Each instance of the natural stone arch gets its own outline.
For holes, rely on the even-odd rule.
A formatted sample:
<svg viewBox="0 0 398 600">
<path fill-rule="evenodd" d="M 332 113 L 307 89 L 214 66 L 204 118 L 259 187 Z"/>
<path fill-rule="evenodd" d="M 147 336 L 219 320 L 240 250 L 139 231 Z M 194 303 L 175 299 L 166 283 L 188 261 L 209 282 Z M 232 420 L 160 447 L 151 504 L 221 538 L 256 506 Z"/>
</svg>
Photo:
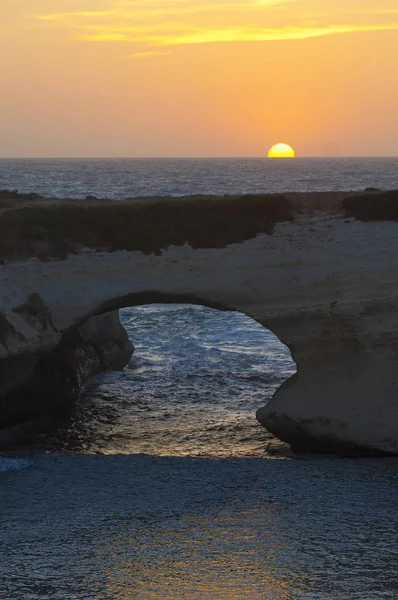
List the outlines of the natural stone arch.
<svg viewBox="0 0 398 600">
<path fill-rule="evenodd" d="M 236 307 L 225 305 L 200 297 L 190 294 L 167 294 L 156 291 L 144 291 L 125 295 L 125 296 L 112 299 L 103 304 L 94 310 L 94 315 L 101 315 L 106 314 L 112 311 L 118 311 L 125 308 L 129 308 L 146 305 L 161 304 L 179 304 L 199 306 L 227 312 L 238 312 L 255 321 L 266 330 L 271 331 L 280 342 L 289 349 L 293 361 L 294 363 L 294 357 L 289 347 L 279 339 L 277 335 L 262 322 L 254 318 L 250 314 L 239 311 Z M 267 409 L 259 407 L 256 415 L 259 422 L 267 428 L 267 424 L 263 420 L 263 416 Z M 297 372 L 286 380 L 274 395 L 274 397 L 283 386 L 294 382 Z M 281 435 L 279 439 L 284 439 Z M 303 448 L 307 448 L 306 444 Z"/>
<path fill-rule="evenodd" d="M 355 326 L 349 318 L 333 319 L 332 324 L 317 314 L 316 328 L 322 323 L 322 335 L 318 341 L 314 335 L 312 318 L 302 316 L 299 324 L 294 320 L 271 318 L 266 313 L 264 318 L 235 306 L 190 294 L 170 294 L 153 290 L 132 293 L 106 301 L 94 310 L 94 315 L 99 315 L 124 308 L 156 303 L 165 304 L 172 303 L 197 305 L 224 311 L 237 311 L 251 318 L 270 331 L 290 350 L 292 358 L 296 363 L 297 372 L 287 379 L 276 391 L 271 401 L 265 406 L 259 408 L 256 415 L 259 422 L 278 438 L 290 444 L 292 448 L 301 451 L 333 452 L 345 455 L 383 455 L 385 451 L 350 441 L 342 441 L 335 432 L 337 428 L 343 434 L 346 427 L 345 422 L 329 416 L 293 420 L 288 414 L 280 413 L 280 407 L 287 402 L 288 410 L 294 409 L 294 403 L 297 398 L 297 410 L 300 411 L 300 398 L 304 399 L 307 406 L 315 396 L 316 406 L 320 387 L 325 385 L 325 360 L 329 365 L 329 370 L 334 381 L 337 375 L 350 379 L 361 373 L 363 366 L 363 353 Z M 300 334 L 300 344 L 291 342 L 297 335 L 297 328 Z M 308 361 L 306 344 L 311 345 L 311 355 Z M 330 309 L 330 316 L 333 312 L 333 305 Z M 312 431 L 316 432 L 316 437 L 312 435 Z M 325 339 L 328 343 L 325 349 Z"/>
<path fill-rule="evenodd" d="M 111 299 L 102 304 L 94 310 L 94 315 L 98 315 L 121 309 L 153 304 L 188 304 L 205 307 L 227 312 L 236 311 L 234 307 L 226 305 L 188 293 L 184 294 L 169 294 L 159 291 L 153 290 L 151 291 L 135 292 Z"/>
<path fill-rule="evenodd" d="M 112 298 L 94 309 L 92 315 L 86 315 L 83 319 L 82 324 L 93 318 L 114 313 L 122 309 L 135 307 L 144 305 L 163 304 L 179 304 L 199 306 L 227 312 L 238 312 L 248 317 L 257 322 L 266 330 L 271 331 L 279 341 L 279 342 L 288 347 L 267 325 L 246 312 L 240 311 L 237 307 L 224 304 L 191 294 L 169 294 L 153 290 L 127 294 L 121 297 Z M 263 420 L 263 415 L 267 407 L 262 408 L 260 407 L 257 412 L 257 420 L 271 431 Z M 288 384 L 291 379 L 294 382 L 297 372 L 285 381 L 283 385 Z M 294 362 L 294 357 L 289 347 L 290 353 Z M 282 441 L 284 436 L 279 436 Z M 279 390 L 273 395 L 275 397 Z M 307 450 L 307 445 L 303 446 Z"/>
<path fill-rule="evenodd" d="M 133 347 L 119 318 L 120 309 L 151 305 L 177 305 L 200 306 L 224 312 L 238 312 L 254 321 L 250 316 L 238 311 L 234 307 L 222 305 L 190 294 L 167 294 L 155 291 L 134 293 L 112 299 L 104 303 L 63 333 L 58 345 L 38 362 L 26 388 L 10 396 L 11 406 L 11 420 L 14 406 L 19 414 L 21 398 L 23 412 L 32 418 L 44 413 L 52 417 L 69 411 L 80 394 L 81 389 L 88 379 L 99 372 L 123 369 L 132 355 Z M 49 311 L 38 296 L 29 300 L 18 313 L 28 311 L 27 306 L 36 306 L 40 308 L 36 317 L 45 328 L 44 317 Z M 6 435 L 0 431 L 0 444 L 13 439 L 14 430 L 8 436 L 8 429 Z M 36 409 L 30 414 L 27 404 L 36 397 Z"/>
<path fill-rule="evenodd" d="M 273 332 L 290 349 L 299 373 L 280 389 L 259 417 L 269 430 L 297 448 L 332 451 L 347 454 L 398 454 L 398 403 L 396 367 L 398 336 L 396 265 L 398 243 L 395 194 L 380 198 L 376 195 L 340 204 L 312 205 L 308 200 L 289 202 L 279 197 L 267 198 L 158 200 L 141 204 L 104 204 L 97 208 L 73 205 L 35 209 L 27 221 L 25 212 L 11 211 L 0 219 L 2 257 L 6 259 L 0 266 L 0 358 L 3 374 L 0 378 L 0 395 L 6 395 L 29 381 L 39 360 L 57 347 L 64 333 L 131 295 L 157 293 L 172 297 L 198 298 L 207 306 L 224 307 L 247 314 Z M 49 232 L 49 239 L 37 240 L 37 228 Z M 14 255 L 15 238 L 23 240 Z"/>
</svg>

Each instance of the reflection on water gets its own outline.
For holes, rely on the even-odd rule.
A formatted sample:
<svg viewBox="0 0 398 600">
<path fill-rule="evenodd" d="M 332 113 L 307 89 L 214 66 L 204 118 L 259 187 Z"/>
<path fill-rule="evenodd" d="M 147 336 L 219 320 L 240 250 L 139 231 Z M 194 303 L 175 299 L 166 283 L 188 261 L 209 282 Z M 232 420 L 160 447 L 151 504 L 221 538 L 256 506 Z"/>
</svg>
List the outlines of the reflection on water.
<svg viewBox="0 0 398 600">
<path fill-rule="evenodd" d="M 255 419 L 255 413 L 284 381 L 295 372 L 295 365 L 287 348 L 269 331 L 245 315 L 238 313 L 224 312 L 193 305 L 151 305 L 122 310 L 122 320 L 136 348 L 131 365 L 122 373 L 109 373 L 96 379 L 89 385 L 73 416 L 73 421 L 54 435 L 37 441 L 40 447 L 54 451 L 118 453 L 145 453 L 155 455 L 228 457 L 233 456 L 252 457 L 269 455 L 270 443 L 274 452 L 285 455 L 285 446 L 275 440 Z"/>
<path fill-rule="evenodd" d="M 396 600 L 398 587 L 397 498 L 398 477 L 395 459 L 369 460 L 317 459 L 281 461 L 250 459 L 228 459 L 220 460 L 131 456 L 33 455 L 31 467 L 7 476 L 0 475 L 1 545 L 0 600 L 97 600 L 245 600 Z"/>
<path fill-rule="evenodd" d="M 257 509 L 239 510 L 232 514 L 228 509 L 213 511 L 208 515 L 185 515 L 177 522 L 173 521 L 152 531 L 143 531 L 136 541 L 144 552 L 132 561 L 131 537 L 119 538 L 117 543 L 122 545 L 123 551 L 118 557 L 117 571 L 118 577 L 111 576 L 107 588 L 111 594 L 126 587 L 126 582 L 133 582 L 134 592 L 129 598 L 139 597 L 158 600 L 161 589 L 163 598 L 221 599 L 263 598 L 283 600 L 291 598 L 292 591 L 305 588 L 298 573 L 284 574 L 278 565 L 278 557 L 287 550 L 285 541 L 277 539 L 266 530 L 271 526 L 277 534 L 279 518 L 278 510 L 275 506 L 265 517 L 259 529 Z"/>
</svg>

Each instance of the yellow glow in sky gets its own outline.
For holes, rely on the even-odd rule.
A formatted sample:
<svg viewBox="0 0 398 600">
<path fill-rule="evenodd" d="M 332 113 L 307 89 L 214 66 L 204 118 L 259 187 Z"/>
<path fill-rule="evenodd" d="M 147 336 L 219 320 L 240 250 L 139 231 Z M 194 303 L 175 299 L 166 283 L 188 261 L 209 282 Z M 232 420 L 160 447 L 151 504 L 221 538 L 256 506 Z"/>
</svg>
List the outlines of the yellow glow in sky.
<svg viewBox="0 0 398 600">
<path fill-rule="evenodd" d="M 396 0 L 205 0 L 33 0 L 18 0 L 0 8 L 0 74 L 2 82 L 0 124 L 1 156 L 264 156 L 275 139 L 289 139 L 301 155 L 398 155 L 398 138 L 396 57 L 398 53 L 398 8 Z"/>
<path fill-rule="evenodd" d="M 32 14 L 32 18 L 70 32 L 76 39 L 90 41 L 126 41 L 141 44 L 166 45 L 180 45 L 219 42 L 233 42 L 294 40 L 348 32 L 398 30 L 398 8 L 390 1 L 390 8 L 383 6 L 377 10 L 375 2 L 352 0 L 351 7 L 346 2 L 326 0 L 217 0 L 213 2 L 206 0 L 108 0 L 108 9 L 55 12 Z"/>
</svg>

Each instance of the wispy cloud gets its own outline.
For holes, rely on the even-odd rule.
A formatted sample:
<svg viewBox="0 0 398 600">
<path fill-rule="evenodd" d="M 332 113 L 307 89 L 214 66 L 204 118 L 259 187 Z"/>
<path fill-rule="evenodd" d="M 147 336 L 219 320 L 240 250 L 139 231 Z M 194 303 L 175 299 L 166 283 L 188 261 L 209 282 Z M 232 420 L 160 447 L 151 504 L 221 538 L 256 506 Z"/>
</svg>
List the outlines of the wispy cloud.
<svg viewBox="0 0 398 600">
<path fill-rule="evenodd" d="M 58 22 L 69 19 L 73 20 L 77 17 L 81 19 L 90 18 L 96 18 L 109 17 L 111 11 L 107 10 L 108 11 L 88 11 L 55 13 L 49 14 L 43 14 L 35 15 L 34 18 L 41 21 Z"/>
<path fill-rule="evenodd" d="M 131 56 L 144 57 L 162 54 L 150 48 L 181 45 L 230 42 L 296 40 L 349 32 L 398 30 L 398 11 L 394 0 L 386 0 L 381 7 L 379 0 L 216 0 L 211 3 L 206 0 L 109 0 L 108 10 L 67 12 L 35 15 L 36 22 L 48 27 L 59 27 L 69 32 L 76 39 L 91 42 L 131 42 L 137 45 L 137 52 Z"/>
<path fill-rule="evenodd" d="M 132 58 L 136 59 L 143 58 L 147 58 L 161 56 L 169 55 L 172 53 L 170 52 L 163 52 L 151 51 L 147 51 L 145 52 L 139 52 L 132 54 L 126 56 L 125 58 Z"/>
</svg>

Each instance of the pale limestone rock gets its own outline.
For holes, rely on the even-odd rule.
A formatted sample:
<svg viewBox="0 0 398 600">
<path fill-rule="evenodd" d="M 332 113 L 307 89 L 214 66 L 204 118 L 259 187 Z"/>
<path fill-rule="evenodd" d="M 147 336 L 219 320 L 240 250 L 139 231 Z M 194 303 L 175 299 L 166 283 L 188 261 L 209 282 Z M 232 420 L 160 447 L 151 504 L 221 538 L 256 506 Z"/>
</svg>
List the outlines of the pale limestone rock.
<svg viewBox="0 0 398 600">
<path fill-rule="evenodd" d="M 398 336 L 397 293 L 398 222 L 361 222 L 335 215 L 300 216 L 294 223 L 277 223 L 273 236 L 265 234 L 223 248 L 213 249 L 170 246 L 159 255 L 130 252 L 99 253 L 88 250 L 61 260 L 44 262 L 34 259 L 0 266 L 0 359 L 7 368 L 0 376 L 0 390 L 4 393 L 16 387 L 16 380 L 28 382 L 38 358 L 56 346 L 63 332 L 94 315 L 126 306 L 162 301 L 196 302 L 213 307 L 240 311 L 252 317 L 275 333 L 290 348 L 299 373 L 282 386 L 268 405 L 258 411 L 258 419 L 272 432 L 298 449 L 327 450 L 344 454 L 398 453 Z M 24 304 L 32 293 L 39 295 L 51 318 L 48 322 L 12 311 Z"/>
</svg>

